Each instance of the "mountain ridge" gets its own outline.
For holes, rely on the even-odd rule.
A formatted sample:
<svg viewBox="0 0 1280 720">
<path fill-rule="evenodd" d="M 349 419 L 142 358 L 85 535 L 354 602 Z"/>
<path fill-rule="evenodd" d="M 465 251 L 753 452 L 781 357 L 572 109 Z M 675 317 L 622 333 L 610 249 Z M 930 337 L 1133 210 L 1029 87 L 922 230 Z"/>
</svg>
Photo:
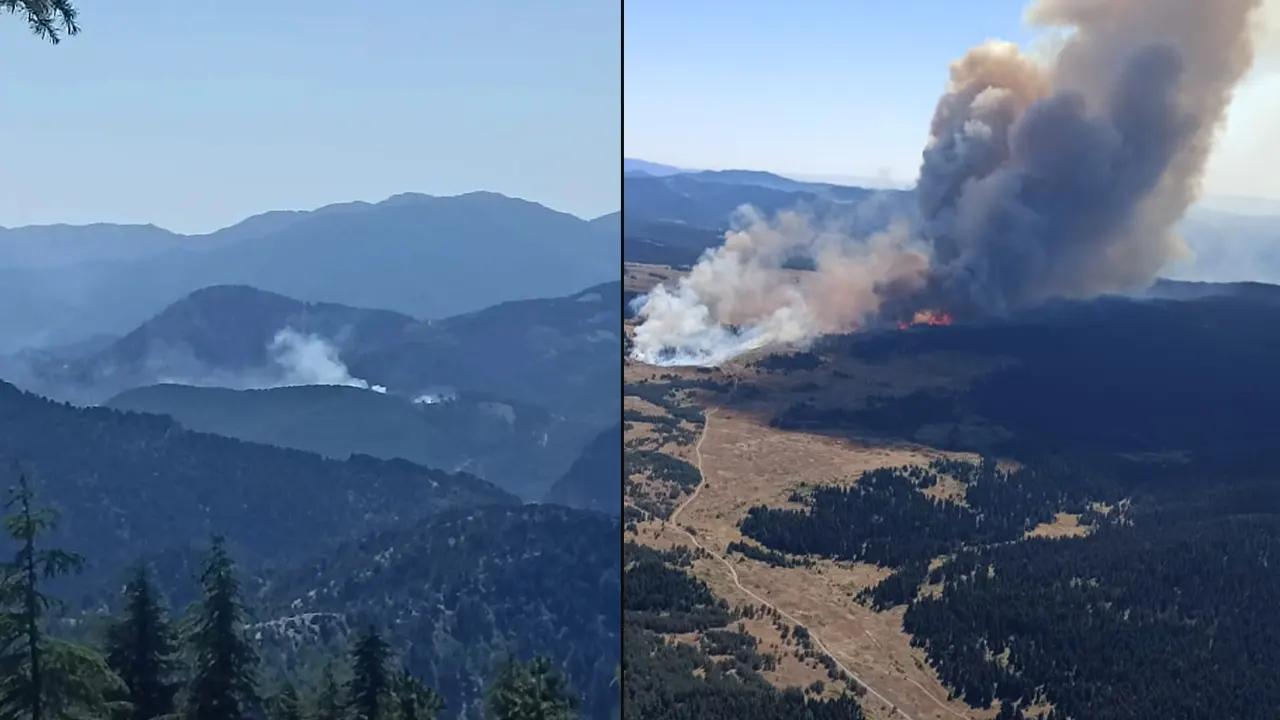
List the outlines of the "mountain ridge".
<svg viewBox="0 0 1280 720">
<path fill-rule="evenodd" d="M 621 511 L 622 504 L 621 483 L 613 480 L 623 476 L 622 446 L 623 442 L 622 425 L 618 424 L 602 432 L 589 442 L 582 452 L 565 473 L 547 491 L 544 501 L 618 516 Z"/>
<path fill-rule="evenodd" d="M 494 381 L 514 392 L 496 392 L 542 405 L 555 394 L 504 379 L 500 351 L 510 353 L 512 343 L 531 362 L 550 370 L 548 353 L 567 353 L 568 363 L 602 382 L 604 366 L 617 366 L 602 343 L 617 336 L 619 283 L 612 281 L 593 285 L 565 296 L 501 302 L 480 310 L 432 321 L 393 311 L 355 307 L 337 303 L 305 301 L 246 285 L 220 285 L 196 289 L 104 347 L 89 346 L 85 356 L 69 358 L 67 353 L 10 357 L 0 371 L 27 378 L 24 386 L 50 396 L 86 404 L 98 403 L 129 388 L 166 382 L 246 388 L 282 384 L 269 350 L 275 336 L 285 330 L 319 338 L 332 347 L 336 360 L 350 367 L 352 373 L 383 385 L 398 383 L 405 393 L 416 393 L 422 386 L 453 384 L 484 390 L 474 371 L 484 367 Z M 434 365 L 446 364 L 445 377 L 430 377 L 430 369 L 413 366 L 404 353 L 443 352 Z M 261 371 L 250 381 L 228 375 L 251 370 Z M 467 358 L 468 342 L 473 352 L 485 354 L 477 363 Z M 573 384 L 578 375 L 561 373 L 561 379 Z M 588 402 L 585 394 L 573 401 Z"/>
<path fill-rule="evenodd" d="M 107 228 L 130 229 L 159 232 L 178 238 L 206 238 L 249 225 L 267 224 L 266 220 L 282 219 L 286 216 L 302 216 L 361 208 L 370 208 L 389 203 L 393 204 L 409 199 L 423 198 L 434 199 L 453 199 L 474 196 L 499 198 L 537 206 L 561 214 L 588 221 L 619 213 L 615 211 L 592 218 L 578 216 L 566 211 L 557 210 L 546 204 L 494 191 L 482 190 L 474 190 L 450 195 L 436 195 L 412 191 L 395 193 L 377 201 L 354 200 L 329 203 L 310 209 L 273 209 L 254 213 L 232 223 L 209 231 L 186 233 L 169 229 L 154 223 L 98 221 L 87 223 L 33 223 L 8 226 L 0 225 L 0 233 L 8 231 L 31 231 L 45 229 L 100 229 Z"/>
<path fill-rule="evenodd" d="M 616 239 L 617 214 L 587 220 L 528 201 L 486 191 L 446 197 L 406 193 L 375 203 L 341 203 L 309 211 L 270 211 L 206 235 L 182 236 L 160 229 L 104 225 L 55 229 L 39 226 L 0 232 L 0 303 L 27 308 L 28 312 L 0 317 L 0 353 L 77 341 L 94 333 L 122 334 L 193 290 L 211 285 L 244 284 L 307 301 L 324 300 L 353 306 L 385 308 L 420 318 L 440 318 L 478 310 L 502 301 L 555 296 L 616 277 L 620 253 Z"/>
<path fill-rule="evenodd" d="M 427 403 L 387 393 L 336 385 L 303 385 L 244 390 L 171 384 L 132 388 L 106 401 L 105 407 L 125 411 L 145 412 L 170 416 L 185 428 L 270 445 L 301 450 L 340 460 L 359 454 L 390 460 L 400 458 L 425 467 L 475 475 L 524 498 L 536 498 L 573 463 L 593 433 L 592 426 L 559 418 L 539 408 L 507 400 L 466 393 Z"/>
</svg>

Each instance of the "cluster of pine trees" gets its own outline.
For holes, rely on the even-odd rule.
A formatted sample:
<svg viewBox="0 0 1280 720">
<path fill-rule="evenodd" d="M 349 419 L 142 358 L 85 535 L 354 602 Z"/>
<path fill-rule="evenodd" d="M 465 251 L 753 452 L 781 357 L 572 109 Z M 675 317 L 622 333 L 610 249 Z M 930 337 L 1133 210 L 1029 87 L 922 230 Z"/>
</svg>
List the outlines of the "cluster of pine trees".
<svg viewBox="0 0 1280 720">
<path fill-rule="evenodd" d="M 270 697 L 259 691 L 257 653 L 251 640 L 235 567 L 221 537 L 215 537 L 200 570 L 201 595 L 185 620 L 176 623 L 168 617 L 159 592 L 144 564 L 137 567 L 124 587 L 121 609 L 108 625 L 101 649 L 65 640 L 50 632 L 50 612 L 59 602 L 44 590 L 48 580 L 76 572 L 85 564 L 81 555 L 42 547 L 38 540 L 57 523 L 55 512 L 36 505 L 27 474 L 21 472 L 6 506 L 5 529 L 16 549 L 11 561 L 0 563 L 0 720 L 401 720 L 435 720 L 445 708 L 441 696 L 408 673 L 396 669 L 390 645 L 376 627 L 367 627 L 353 640 L 344 674 L 351 679 L 339 684 L 332 663 L 315 686 L 302 693 L 287 679 Z M 576 716 L 574 696 L 546 659 L 536 658 L 527 663 L 508 661 L 491 684 L 486 700 L 486 717 L 496 720 L 570 720 Z"/>
<path fill-rule="evenodd" d="M 792 493 L 791 501 L 809 506 L 801 509 L 755 506 L 739 524 L 744 535 L 773 550 L 800 556 L 810 555 L 869 562 L 894 569 L 927 564 L 930 560 L 969 547 L 993 545 L 1015 541 L 1042 522 L 1051 521 L 1057 512 L 1073 512 L 1091 520 L 1100 519 L 1090 509 L 1092 500 L 1113 501 L 1120 497 L 1108 466 L 1091 458 L 1040 457 L 1027 459 L 1022 467 L 1009 472 L 999 469 L 994 459 L 987 456 L 978 464 L 955 460 L 935 461 L 928 467 L 915 466 L 880 468 L 864 472 L 855 484 L 820 486 L 807 493 Z M 928 496 L 921 490 L 936 485 L 942 474 L 965 483 L 963 504 Z M 898 589 L 892 602 L 905 602 L 905 587 Z"/>
<path fill-rule="evenodd" d="M 903 628 L 925 652 L 941 680 L 970 705 L 987 707 L 997 700 L 1027 708 L 1046 698 L 1056 709 L 1048 718 L 1088 718 L 1095 720 L 1228 717 L 1239 720 L 1274 720 L 1280 711 L 1280 577 L 1272 566 L 1280 555 L 1280 507 L 1252 499 L 1249 513 L 1212 517 L 1206 501 L 1182 519 L 1148 506 L 1129 523 L 1106 525 L 1088 537 L 1063 540 L 1036 540 L 960 553 L 939 569 L 942 592 L 916 598 L 904 613 Z"/>
</svg>

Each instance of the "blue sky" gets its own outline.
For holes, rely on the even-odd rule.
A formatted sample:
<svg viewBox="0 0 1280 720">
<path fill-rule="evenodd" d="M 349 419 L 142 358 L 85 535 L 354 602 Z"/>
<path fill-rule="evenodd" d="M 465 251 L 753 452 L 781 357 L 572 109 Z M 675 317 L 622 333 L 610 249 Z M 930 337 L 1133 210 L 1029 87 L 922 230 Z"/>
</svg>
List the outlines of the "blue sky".
<svg viewBox="0 0 1280 720">
<path fill-rule="evenodd" d="M 933 108 L 947 81 L 948 65 L 971 47 L 991 38 L 1029 45 L 1038 31 L 1023 24 L 1025 0 L 958 2 L 951 0 L 806 0 L 798 2 L 707 0 L 699 3 L 647 0 L 626 5 L 624 54 L 624 150 L 627 156 L 688 167 L 765 169 L 792 175 L 876 179 L 909 185 L 915 179 Z M 1241 88 L 1205 183 L 1210 193 L 1280 197 L 1280 172 L 1256 161 L 1264 148 L 1280 148 L 1280 32 L 1280 0 L 1265 0 L 1269 25 L 1257 70 Z"/>
<path fill-rule="evenodd" d="M 17 17 L 0 15 L 4 71 L 0 78 L 0 225 L 90 221 L 151 222 L 179 231 L 207 231 L 268 209 L 301 209 L 353 199 L 376 200 L 404 191 L 450 194 L 482 189 L 519 196 L 588 218 L 617 210 L 620 204 L 620 8 L 609 0 L 479 0 L 468 2 L 281 0 L 265 3 L 246 0 L 77 0 L 84 32 L 54 47 L 29 35 Z"/>
</svg>

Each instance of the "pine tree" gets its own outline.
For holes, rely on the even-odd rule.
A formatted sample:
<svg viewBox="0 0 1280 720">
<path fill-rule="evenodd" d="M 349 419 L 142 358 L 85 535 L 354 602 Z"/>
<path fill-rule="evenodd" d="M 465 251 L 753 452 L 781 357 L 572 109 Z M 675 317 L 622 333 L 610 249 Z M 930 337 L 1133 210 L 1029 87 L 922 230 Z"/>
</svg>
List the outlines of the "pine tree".
<svg viewBox="0 0 1280 720">
<path fill-rule="evenodd" d="M 106 698 L 124 691 L 123 684 L 110 670 L 103 658 L 91 649 L 49 638 L 43 630 L 44 615 L 57 601 L 40 590 L 40 581 L 79 571 L 84 562 L 79 555 L 55 549 L 39 549 L 36 539 L 56 526 L 57 516 L 51 509 L 36 507 L 28 473 L 18 469 L 18 485 L 11 489 L 4 526 L 18 547 L 13 560 L 0 566 L 0 720 L 44 720 L 74 715 L 105 717 L 115 708 Z"/>
<path fill-rule="evenodd" d="M 404 671 L 398 675 L 394 682 L 394 692 L 399 712 L 399 720 L 436 720 L 445 707 L 443 699 L 438 693 L 424 685 L 421 681 Z"/>
<path fill-rule="evenodd" d="M 358 637 L 352 650 L 352 679 L 349 685 L 348 696 L 354 720 L 379 720 L 381 712 L 385 706 L 384 701 L 390 688 L 390 679 L 387 667 L 390 656 L 390 647 L 374 627 L 370 626 Z"/>
<path fill-rule="evenodd" d="M 227 553 L 223 538 L 215 537 L 202 571 L 203 597 L 199 605 L 194 628 L 190 638 L 195 662 L 187 700 L 189 720 L 242 720 L 258 702 L 254 678 L 258 659 L 244 633 L 244 611 L 239 599 L 239 585 L 234 573 L 234 564 Z"/>
<path fill-rule="evenodd" d="M 525 665 L 512 661 L 506 663 L 489 689 L 486 703 L 490 720 L 573 720 L 576 716 L 576 702 L 562 678 L 545 658 L 537 657 Z"/>
<path fill-rule="evenodd" d="M 286 681 L 279 694 L 273 698 L 270 716 L 271 720 L 303 720 L 298 696 L 293 685 Z"/>
<path fill-rule="evenodd" d="M 140 563 L 124 588 L 124 607 L 120 618 L 107 630 L 107 659 L 110 666 L 128 687 L 128 697 L 133 707 L 130 717 L 134 720 L 145 720 L 172 713 L 177 686 L 173 679 L 175 647 L 174 636 L 146 567 Z"/>
<path fill-rule="evenodd" d="M 334 677 L 332 664 L 327 664 L 324 670 L 316 698 L 314 720 L 343 720 L 344 716 L 343 707 L 340 694 L 340 690 Z"/>
<path fill-rule="evenodd" d="M 0 11 L 7 11 L 12 14 L 20 14 L 25 18 L 32 31 L 39 37 L 46 39 L 55 44 L 59 42 L 63 32 L 69 35 L 78 34 L 77 12 L 68 0 L 0 0 Z"/>
</svg>

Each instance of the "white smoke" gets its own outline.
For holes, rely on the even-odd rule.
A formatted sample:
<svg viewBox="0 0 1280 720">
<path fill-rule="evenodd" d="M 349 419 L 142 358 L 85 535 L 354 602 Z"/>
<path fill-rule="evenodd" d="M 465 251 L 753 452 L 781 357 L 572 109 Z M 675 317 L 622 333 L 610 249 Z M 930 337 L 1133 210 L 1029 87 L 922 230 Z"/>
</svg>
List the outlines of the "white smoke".
<svg viewBox="0 0 1280 720">
<path fill-rule="evenodd" d="M 834 221 L 822 228 L 802 212 L 785 211 L 770 220 L 745 207 L 735 220 L 735 229 L 726 234 L 724 245 L 708 251 L 687 275 L 672 288 L 660 286 L 636 301 L 640 322 L 635 333 L 633 358 L 655 365 L 717 365 L 743 352 L 775 343 L 805 343 L 820 334 L 856 330 L 876 315 L 886 294 L 916 290 L 923 284 L 927 258 L 912 245 L 905 223 L 894 223 L 887 230 L 865 238 L 854 238 Z M 786 271 L 783 265 L 794 259 L 812 260 L 814 271 Z"/>
<path fill-rule="evenodd" d="M 380 385 L 372 385 L 364 379 L 353 377 L 345 364 L 341 361 L 337 348 L 324 338 L 314 334 L 304 334 L 287 327 L 276 333 L 268 348 L 274 361 L 283 373 L 280 384 L 286 386 L 309 385 L 331 385 L 355 387 L 385 394 L 386 388 Z"/>
</svg>

